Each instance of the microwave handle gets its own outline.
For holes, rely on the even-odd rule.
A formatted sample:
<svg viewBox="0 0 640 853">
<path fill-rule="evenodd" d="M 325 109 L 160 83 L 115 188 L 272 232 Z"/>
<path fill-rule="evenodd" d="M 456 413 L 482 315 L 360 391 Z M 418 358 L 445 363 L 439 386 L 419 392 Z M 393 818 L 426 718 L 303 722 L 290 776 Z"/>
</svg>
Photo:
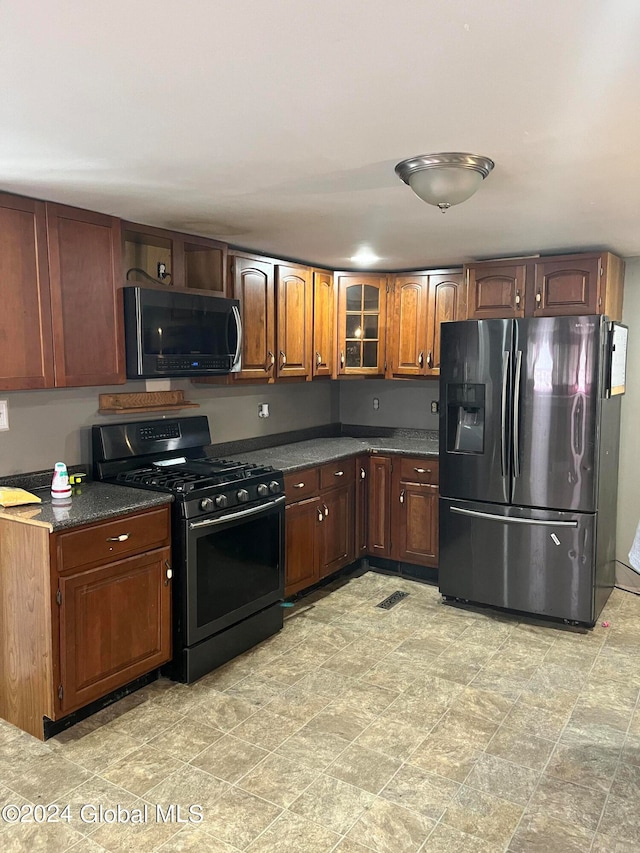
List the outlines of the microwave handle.
<svg viewBox="0 0 640 853">
<path fill-rule="evenodd" d="M 232 364 L 232 371 L 240 371 L 240 365 L 242 341 L 242 324 L 240 314 L 238 307 L 234 305 L 232 308 L 233 315 L 235 319 L 237 330 L 237 345 Z"/>
</svg>

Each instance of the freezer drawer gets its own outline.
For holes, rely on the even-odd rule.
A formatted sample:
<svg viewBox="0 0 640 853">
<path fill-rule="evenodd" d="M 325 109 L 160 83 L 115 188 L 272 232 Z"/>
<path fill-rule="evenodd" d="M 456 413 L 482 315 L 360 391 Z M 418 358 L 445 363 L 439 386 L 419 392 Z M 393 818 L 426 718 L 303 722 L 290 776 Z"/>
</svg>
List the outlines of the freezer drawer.
<svg viewBox="0 0 640 853">
<path fill-rule="evenodd" d="M 594 544 L 596 514 L 550 511 L 465 501 L 440 499 L 440 543 L 439 586 L 442 594 L 471 601 L 545 616 L 592 624 L 594 620 Z"/>
</svg>

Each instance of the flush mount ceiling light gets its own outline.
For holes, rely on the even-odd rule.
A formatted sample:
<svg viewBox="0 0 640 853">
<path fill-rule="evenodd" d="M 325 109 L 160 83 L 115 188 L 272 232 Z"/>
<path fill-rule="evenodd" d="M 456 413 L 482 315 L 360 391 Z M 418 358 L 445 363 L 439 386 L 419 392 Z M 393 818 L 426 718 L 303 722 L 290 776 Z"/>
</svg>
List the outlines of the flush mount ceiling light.
<svg viewBox="0 0 640 853">
<path fill-rule="evenodd" d="M 467 153 L 449 152 L 416 156 L 402 161 L 395 166 L 395 173 L 424 201 L 440 208 L 443 213 L 450 207 L 465 201 L 477 191 L 483 181 L 494 167 L 494 162 L 486 157 Z"/>
<path fill-rule="evenodd" d="M 375 263 L 380 259 L 372 250 L 367 247 L 362 247 L 349 259 L 354 263 L 360 266 L 367 266 Z"/>
</svg>

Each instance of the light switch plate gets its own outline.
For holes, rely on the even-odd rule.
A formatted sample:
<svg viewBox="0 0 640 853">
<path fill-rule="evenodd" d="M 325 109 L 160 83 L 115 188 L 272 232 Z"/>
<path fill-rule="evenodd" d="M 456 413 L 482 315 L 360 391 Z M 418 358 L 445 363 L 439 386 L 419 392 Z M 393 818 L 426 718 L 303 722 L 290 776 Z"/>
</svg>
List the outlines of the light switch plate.
<svg viewBox="0 0 640 853">
<path fill-rule="evenodd" d="M 0 403 L 0 430 L 9 430 L 8 409 L 8 401 L 2 400 Z"/>
</svg>

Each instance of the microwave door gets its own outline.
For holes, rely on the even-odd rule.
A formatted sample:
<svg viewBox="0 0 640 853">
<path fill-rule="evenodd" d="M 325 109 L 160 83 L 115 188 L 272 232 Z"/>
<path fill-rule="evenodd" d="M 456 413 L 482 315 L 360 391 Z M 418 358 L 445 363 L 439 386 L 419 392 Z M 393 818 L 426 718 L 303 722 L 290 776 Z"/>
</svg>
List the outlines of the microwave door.
<svg viewBox="0 0 640 853">
<path fill-rule="evenodd" d="M 233 360 L 230 371 L 232 373 L 241 372 L 242 334 L 242 323 L 239 309 L 237 305 L 233 305 L 232 310 L 228 316 L 228 332 L 233 323 L 233 333 L 229 334 L 228 341 L 228 347 L 229 353 L 234 352 Z M 235 338 L 235 348 L 233 343 Z"/>
</svg>

